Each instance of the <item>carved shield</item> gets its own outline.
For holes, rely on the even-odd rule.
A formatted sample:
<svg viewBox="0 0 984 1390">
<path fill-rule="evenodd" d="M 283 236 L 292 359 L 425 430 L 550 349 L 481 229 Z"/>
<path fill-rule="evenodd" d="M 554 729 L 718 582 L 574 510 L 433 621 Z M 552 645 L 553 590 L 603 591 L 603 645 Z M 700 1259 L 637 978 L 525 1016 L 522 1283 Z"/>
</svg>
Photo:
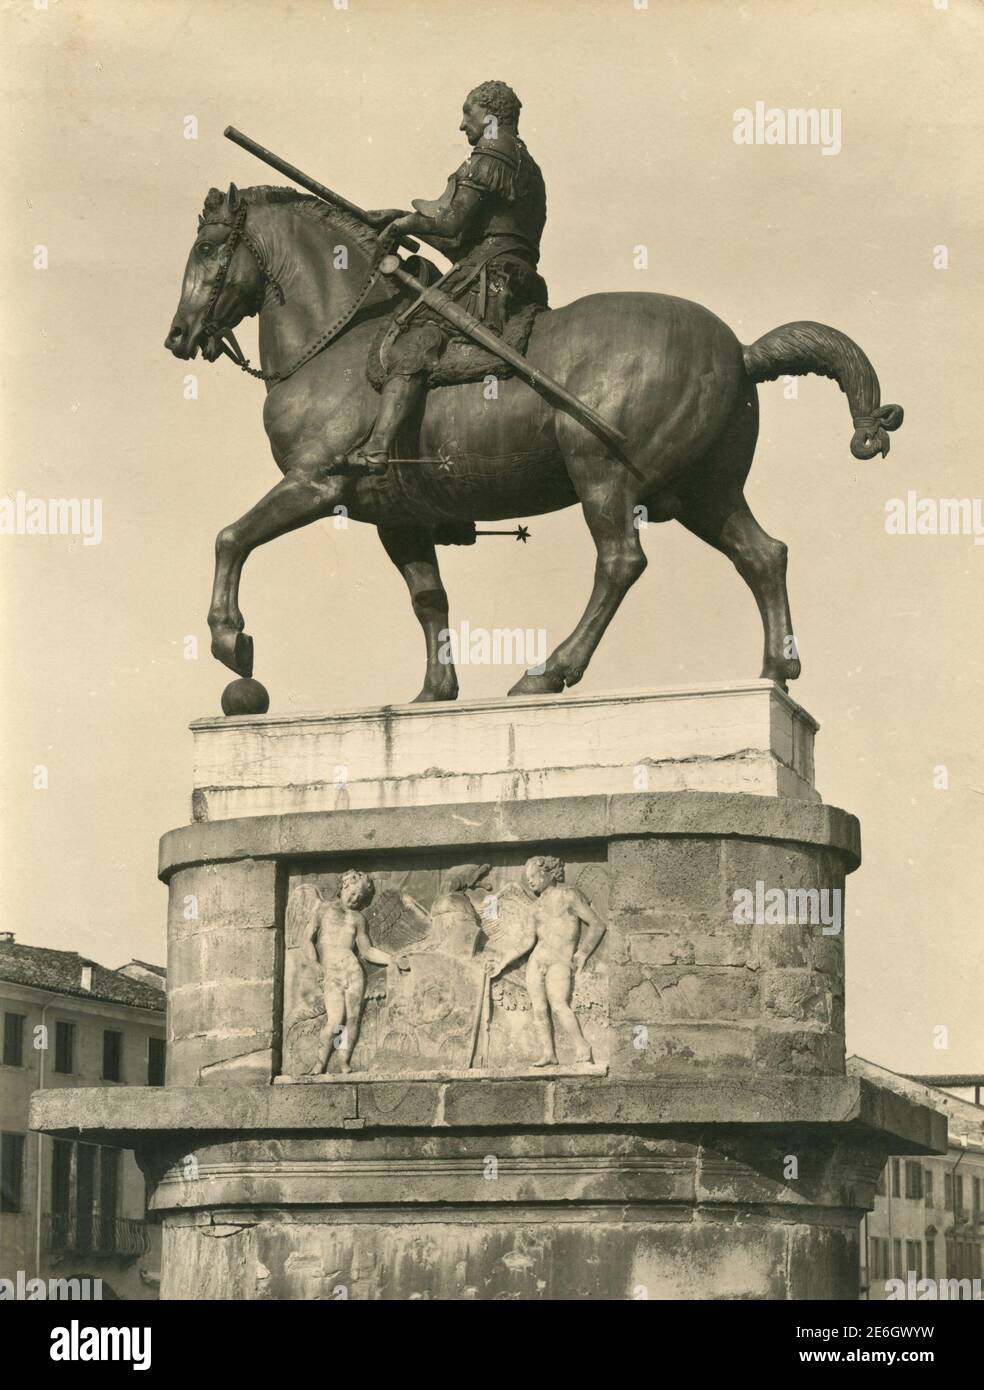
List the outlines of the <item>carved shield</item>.
<svg viewBox="0 0 984 1390">
<path fill-rule="evenodd" d="M 389 972 L 387 998 L 380 1011 L 373 1069 L 405 1071 L 468 1068 L 472 1037 L 482 1000 L 484 973 L 479 962 L 441 950 L 422 950 L 408 956 L 409 973 Z"/>
</svg>

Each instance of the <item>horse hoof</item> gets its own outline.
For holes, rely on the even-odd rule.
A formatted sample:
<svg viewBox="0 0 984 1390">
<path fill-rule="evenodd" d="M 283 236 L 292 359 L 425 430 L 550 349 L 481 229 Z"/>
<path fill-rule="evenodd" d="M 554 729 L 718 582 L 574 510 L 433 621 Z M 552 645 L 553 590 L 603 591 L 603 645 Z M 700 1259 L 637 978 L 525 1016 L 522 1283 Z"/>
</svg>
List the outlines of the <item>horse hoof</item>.
<svg viewBox="0 0 984 1390">
<path fill-rule="evenodd" d="M 558 673 L 551 674 L 546 672 L 537 674 L 527 671 L 507 693 L 511 696 L 562 693 L 565 685 L 563 676 Z"/>
<path fill-rule="evenodd" d="M 760 678 L 773 681 L 788 693 L 788 682 L 799 677 L 801 670 L 801 662 L 797 659 L 791 658 L 773 662 L 767 662 L 763 667 Z"/>
<path fill-rule="evenodd" d="M 251 678 L 253 669 L 253 639 L 244 632 L 231 629 L 224 629 L 213 633 L 211 644 L 212 655 L 236 674 L 244 678 Z"/>
<path fill-rule="evenodd" d="M 458 685 L 449 686 L 432 689 L 425 686 L 411 703 L 426 703 L 455 701 L 458 697 Z"/>
</svg>

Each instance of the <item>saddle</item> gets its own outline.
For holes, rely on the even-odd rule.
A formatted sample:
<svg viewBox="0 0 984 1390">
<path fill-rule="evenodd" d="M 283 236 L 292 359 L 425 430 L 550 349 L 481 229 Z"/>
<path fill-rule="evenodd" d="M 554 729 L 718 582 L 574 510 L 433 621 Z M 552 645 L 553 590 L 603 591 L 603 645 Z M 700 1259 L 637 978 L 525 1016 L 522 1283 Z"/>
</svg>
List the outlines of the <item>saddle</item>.
<svg viewBox="0 0 984 1390">
<path fill-rule="evenodd" d="M 478 344 L 456 337 L 449 342 L 434 370 L 428 375 L 427 388 L 480 382 L 490 374 L 501 380 L 514 375 L 514 368 L 497 355 Z M 373 388 L 379 392 L 387 379 L 382 357 L 384 346 L 396 328 L 396 319 L 405 311 L 407 301 L 405 297 L 396 303 L 393 315 L 383 320 L 369 347 L 367 362 L 367 377 Z M 520 305 L 503 325 L 501 335 L 504 342 L 518 352 L 525 353 L 536 317 L 541 313 L 549 311 L 546 304 L 534 302 Z M 423 284 L 428 286 L 440 277 L 435 266 L 421 257 L 414 257 L 411 262 L 412 272 Z"/>
</svg>

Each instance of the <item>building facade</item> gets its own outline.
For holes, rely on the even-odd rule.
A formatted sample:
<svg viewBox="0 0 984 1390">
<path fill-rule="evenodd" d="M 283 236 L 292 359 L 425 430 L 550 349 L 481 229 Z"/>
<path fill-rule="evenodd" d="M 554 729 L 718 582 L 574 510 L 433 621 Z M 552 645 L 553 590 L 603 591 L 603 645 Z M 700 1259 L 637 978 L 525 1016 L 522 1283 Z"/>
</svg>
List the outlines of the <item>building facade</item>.
<svg viewBox="0 0 984 1390">
<path fill-rule="evenodd" d="M 163 971 L 140 962 L 112 971 L 75 953 L 17 944 L 9 932 L 0 934 L 0 1261 L 0 1278 L 101 1279 L 104 1298 L 156 1298 L 160 1264 L 158 1227 L 147 1220 L 144 1179 L 130 1151 L 80 1140 L 54 1139 L 28 1130 L 29 1099 L 33 1091 L 69 1087 L 155 1085 L 164 1084 L 165 997 Z"/>
<path fill-rule="evenodd" d="M 947 1281 L 947 1290 L 938 1289 L 938 1297 L 984 1298 L 984 1107 L 912 1078 L 901 1076 L 859 1058 L 849 1059 L 849 1070 L 891 1087 L 900 1094 L 943 1111 L 948 1118 L 949 1152 L 945 1157 L 920 1158 L 892 1157 L 888 1161 L 877 1186 L 874 1208 L 865 1219 L 861 1253 L 861 1297 L 875 1302 L 897 1295 L 897 1287 L 888 1281 L 901 1279 L 909 1288 L 913 1280 Z"/>
</svg>

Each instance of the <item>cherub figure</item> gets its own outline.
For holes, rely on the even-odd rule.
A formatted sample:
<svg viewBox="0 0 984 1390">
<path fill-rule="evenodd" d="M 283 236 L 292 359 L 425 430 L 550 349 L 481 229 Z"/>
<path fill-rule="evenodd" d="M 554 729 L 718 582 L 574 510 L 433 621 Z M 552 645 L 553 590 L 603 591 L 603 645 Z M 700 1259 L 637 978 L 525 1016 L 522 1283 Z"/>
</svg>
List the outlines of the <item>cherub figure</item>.
<svg viewBox="0 0 984 1390">
<path fill-rule="evenodd" d="M 365 989 L 365 977 L 359 956 L 372 963 L 408 971 L 410 966 L 373 946 L 369 938 L 363 908 L 371 902 L 375 892 L 373 880 L 366 873 L 350 870 L 341 875 L 338 898 L 320 904 L 310 918 L 310 939 L 314 944 L 323 972 L 325 1019 L 321 1032 L 319 1054 L 319 1071 L 326 1072 L 333 1049 L 337 1051 L 341 1072 L 351 1072 L 351 1057 L 358 1040 Z"/>
<path fill-rule="evenodd" d="M 530 858 L 524 867 L 523 884 L 535 900 L 528 916 L 533 942 L 522 940 L 501 957 L 492 954 L 484 966 L 492 978 L 501 973 L 507 966 L 531 950 L 525 977 L 541 1052 L 533 1066 L 557 1065 L 554 1031 L 558 1025 L 574 1046 L 576 1062 L 592 1062 L 592 1053 L 570 1004 L 576 972 L 582 969 L 604 935 L 606 926 L 581 891 L 564 883 L 564 864 L 557 857 L 540 855 Z"/>
</svg>

